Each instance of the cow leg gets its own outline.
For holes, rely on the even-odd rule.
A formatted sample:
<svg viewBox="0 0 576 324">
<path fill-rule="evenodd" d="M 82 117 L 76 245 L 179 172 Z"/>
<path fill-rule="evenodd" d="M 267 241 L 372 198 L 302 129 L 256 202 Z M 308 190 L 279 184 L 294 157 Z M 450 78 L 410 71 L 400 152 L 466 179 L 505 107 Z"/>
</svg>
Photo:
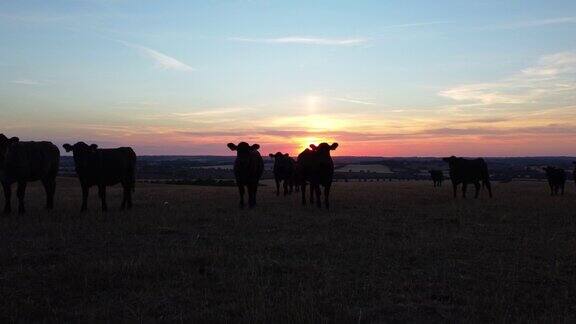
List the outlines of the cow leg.
<svg viewBox="0 0 576 324">
<path fill-rule="evenodd" d="M 320 208 L 322 207 L 321 200 L 321 191 L 320 184 L 319 184 L 315 186 L 316 202 L 318 208 Z"/>
<path fill-rule="evenodd" d="M 316 184 L 310 183 L 310 204 L 314 204 L 314 196 L 316 188 Z"/>
<path fill-rule="evenodd" d="M 462 197 L 465 198 L 466 198 L 467 183 L 465 182 L 463 182 L 462 187 Z"/>
<path fill-rule="evenodd" d="M 238 184 L 239 193 L 240 197 L 240 201 L 239 204 L 240 208 L 244 208 L 244 199 L 245 189 L 243 185 Z"/>
<path fill-rule="evenodd" d="M 492 199 L 492 194 L 491 185 L 489 181 L 487 180 L 483 182 L 484 184 L 484 185 L 488 191 L 490 199 L 491 197 Z"/>
<path fill-rule="evenodd" d="M 478 198 L 480 189 L 481 186 L 479 182 L 475 182 L 474 184 L 475 188 L 475 198 Z"/>
<path fill-rule="evenodd" d="M 123 200 L 121 206 L 121 210 L 123 210 L 127 207 L 129 209 L 131 209 L 132 205 L 131 200 L 131 187 L 129 183 L 124 183 L 123 185 L 122 183 L 123 189 Z"/>
<path fill-rule="evenodd" d="M 561 195 L 564 195 L 565 187 L 564 183 L 562 183 L 561 186 Z"/>
<path fill-rule="evenodd" d="M 104 185 L 99 185 L 98 188 L 98 193 L 101 200 L 102 210 L 103 211 L 107 211 L 106 194 L 106 186 Z"/>
<path fill-rule="evenodd" d="M 306 182 L 302 183 L 301 187 L 302 205 L 306 205 L 306 183 L 304 183 Z"/>
<path fill-rule="evenodd" d="M 82 203 L 81 212 L 83 212 L 87 211 L 87 203 L 89 191 L 89 186 L 85 185 L 82 185 Z"/>
<path fill-rule="evenodd" d="M 27 182 L 23 181 L 19 181 L 18 184 L 17 193 L 18 203 L 19 201 L 18 212 L 20 214 L 24 214 L 25 210 L 24 202 L 25 192 L 27 184 Z"/>
<path fill-rule="evenodd" d="M 284 196 L 288 195 L 288 180 L 283 180 L 283 188 L 284 192 L 283 194 Z"/>
<path fill-rule="evenodd" d="M 453 182 L 453 197 L 456 198 L 457 198 L 457 183 L 455 182 Z"/>
<path fill-rule="evenodd" d="M 53 209 L 53 205 L 55 190 L 55 179 L 53 178 L 47 178 L 49 179 L 44 179 L 43 178 L 42 183 L 44 187 L 46 195 L 46 209 L 49 210 Z"/>
<path fill-rule="evenodd" d="M 251 208 L 255 207 L 256 203 L 256 199 L 255 198 L 256 194 L 257 186 L 256 184 L 250 184 L 246 187 L 248 187 L 248 200 L 249 208 Z"/>
<path fill-rule="evenodd" d="M 275 178 L 276 188 L 276 196 L 279 196 L 280 184 L 280 180 L 279 178 Z"/>
<path fill-rule="evenodd" d="M 329 198 L 331 187 L 331 183 L 329 183 L 325 186 L 324 191 L 325 208 L 328 209 L 329 209 Z"/>
<path fill-rule="evenodd" d="M 4 214 L 8 214 L 11 213 L 11 185 L 5 182 L 2 182 L 2 185 L 4 193 L 5 203 L 4 210 Z"/>
</svg>

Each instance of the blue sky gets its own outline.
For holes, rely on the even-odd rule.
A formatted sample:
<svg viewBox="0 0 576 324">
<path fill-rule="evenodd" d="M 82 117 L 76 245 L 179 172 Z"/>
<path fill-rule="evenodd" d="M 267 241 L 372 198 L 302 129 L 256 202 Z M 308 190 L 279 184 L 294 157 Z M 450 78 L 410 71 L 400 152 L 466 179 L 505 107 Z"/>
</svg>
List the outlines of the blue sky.
<svg viewBox="0 0 576 324">
<path fill-rule="evenodd" d="M 258 142 L 271 151 L 297 152 L 309 142 L 340 141 L 340 154 L 385 155 L 576 155 L 573 144 L 576 137 L 576 1 L 134 1 L 128 0 L 30 1 L 0 1 L 0 127 L 5 134 L 26 139 L 48 139 L 59 143 L 83 140 L 106 146 L 133 145 L 140 154 L 227 154 L 224 143 L 243 140 Z"/>
</svg>

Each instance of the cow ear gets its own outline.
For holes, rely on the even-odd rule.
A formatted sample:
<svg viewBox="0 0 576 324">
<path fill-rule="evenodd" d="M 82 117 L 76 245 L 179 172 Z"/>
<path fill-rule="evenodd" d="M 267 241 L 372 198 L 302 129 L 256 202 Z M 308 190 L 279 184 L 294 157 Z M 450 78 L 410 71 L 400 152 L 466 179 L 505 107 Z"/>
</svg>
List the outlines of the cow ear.
<svg viewBox="0 0 576 324">
<path fill-rule="evenodd" d="M 312 150 L 316 150 L 317 148 L 317 146 L 313 144 L 311 144 L 309 145 Z"/>
<path fill-rule="evenodd" d="M 4 134 L 0 134 L 0 142 L 3 142 L 8 140 L 8 139 Z"/>
<path fill-rule="evenodd" d="M 274 157 L 274 154 L 270 153 L 269 155 L 270 157 Z"/>
<path fill-rule="evenodd" d="M 285 157 L 289 157 L 289 153 L 285 153 L 284 155 Z"/>
<path fill-rule="evenodd" d="M 14 144 L 19 142 L 19 138 L 17 137 L 13 137 L 9 139 L 8 142 L 10 144 Z"/>
<path fill-rule="evenodd" d="M 99 146 L 95 144 L 91 144 L 90 147 L 91 150 L 96 150 L 98 147 Z"/>
<path fill-rule="evenodd" d="M 330 147 L 331 150 L 335 150 L 338 146 L 338 143 L 334 142 L 336 143 L 333 143 Z"/>
<path fill-rule="evenodd" d="M 254 144 L 250 147 L 252 151 L 253 149 L 254 151 L 259 149 L 260 147 L 260 145 L 258 144 Z"/>
<path fill-rule="evenodd" d="M 73 146 L 69 144 L 64 144 L 63 147 L 67 153 L 68 152 L 69 152 L 73 150 Z"/>
<path fill-rule="evenodd" d="M 227 146 L 230 150 L 235 151 L 237 150 L 237 145 L 236 145 L 232 143 L 228 143 Z"/>
</svg>

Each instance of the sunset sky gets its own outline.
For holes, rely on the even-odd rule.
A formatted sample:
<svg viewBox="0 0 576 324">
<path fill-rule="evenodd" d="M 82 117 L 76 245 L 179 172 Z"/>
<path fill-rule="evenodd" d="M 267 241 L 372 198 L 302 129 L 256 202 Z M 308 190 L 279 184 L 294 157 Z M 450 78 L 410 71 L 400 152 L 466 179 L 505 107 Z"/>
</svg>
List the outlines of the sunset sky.
<svg viewBox="0 0 576 324">
<path fill-rule="evenodd" d="M 133 145 L 138 154 L 231 154 L 225 143 L 244 141 L 261 144 L 263 154 L 279 151 L 295 154 L 310 143 L 338 141 L 337 155 L 401 156 L 499 156 L 576 155 L 576 0 L 510 1 L 495 0 L 459 1 L 351 1 L 292 1 L 248 0 L 162 1 L 144 0 L 10 1 L 0 1 L 0 133 L 26 140 L 50 140 L 59 145 L 80 140 L 109 147 Z"/>
</svg>

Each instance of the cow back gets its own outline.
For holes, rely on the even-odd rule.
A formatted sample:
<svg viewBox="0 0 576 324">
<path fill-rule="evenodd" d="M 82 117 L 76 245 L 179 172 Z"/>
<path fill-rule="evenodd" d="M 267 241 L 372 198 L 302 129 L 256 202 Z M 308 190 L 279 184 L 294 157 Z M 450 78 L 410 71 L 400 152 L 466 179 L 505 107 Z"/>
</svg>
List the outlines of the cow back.
<svg viewBox="0 0 576 324">
<path fill-rule="evenodd" d="M 484 180 L 488 178 L 488 173 L 487 166 L 483 158 L 469 160 L 469 159 L 458 158 L 454 162 L 450 164 L 450 176 L 452 181 L 460 183 L 471 183 Z"/>
<path fill-rule="evenodd" d="M 78 174 L 82 181 L 90 185 L 98 184 L 103 185 L 113 185 L 122 182 L 129 181 L 133 181 L 136 165 L 136 155 L 132 148 L 128 147 L 120 147 L 122 148 L 104 149 L 99 149 L 83 157 L 82 166 L 77 165 L 76 168 Z"/>
<path fill-rule="evenodd" d="M 11 181 L 34 181 L 48 178 L 55 177 L 59 169 L 60 153 L 58 147 L 50 142 L 18 142 L 9 147 L 6 154 L 5 171 L 5 177 Z"/>
</svg>

